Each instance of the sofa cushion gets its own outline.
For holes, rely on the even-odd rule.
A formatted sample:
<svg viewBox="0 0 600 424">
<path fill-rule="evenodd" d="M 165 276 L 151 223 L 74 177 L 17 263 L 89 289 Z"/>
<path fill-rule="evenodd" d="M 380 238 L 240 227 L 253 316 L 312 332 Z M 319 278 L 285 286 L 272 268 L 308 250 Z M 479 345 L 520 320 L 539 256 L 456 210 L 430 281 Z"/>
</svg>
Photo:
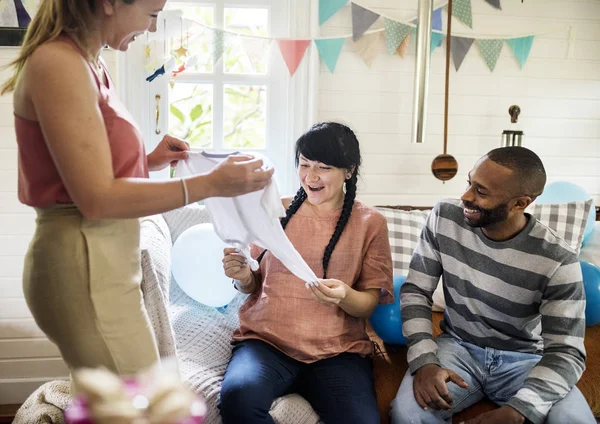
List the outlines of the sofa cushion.
<svg viewBox="0 0 600 424">
<path fill-rule="evenodd" d="M 173 244 L 181 234 L 187 229 L 195 225 L 205 223 L 209 223 L 211 222 L 209 214 L 204 205 L 194 204 L 190 204 L 190 205 L 164 213 L 163 216 L 169 228 Z"/>
<path fill-rule="evenodd" d="M 142 272 L 143 276 L 141 285 L 144 302 L 157 342 L 160 356 L 164 358 L 176 355 L 176 345 L 169 314 L 170 269 L 171 265 L 170 255 L 172 244 L 170 231 L 161 214 L 140 219 L 140 240 Z"/>
<path fill-rule="evenodd" d="M 540 204 L 534 203 L 527 208 L 527 211 L 552 230 L 578 253 L 580 250 L 593 200 L 555 204 Z"/>
<path fill-rule="evenodd" d="M 409 211 L 380 207 L 376 209 L 386 218 L 387 222 L 390 243 L 394 270 L 394 276 L 407 275 L 412 255 L 426 221 L 429 211 L 413 210 Z"/>
</svg>

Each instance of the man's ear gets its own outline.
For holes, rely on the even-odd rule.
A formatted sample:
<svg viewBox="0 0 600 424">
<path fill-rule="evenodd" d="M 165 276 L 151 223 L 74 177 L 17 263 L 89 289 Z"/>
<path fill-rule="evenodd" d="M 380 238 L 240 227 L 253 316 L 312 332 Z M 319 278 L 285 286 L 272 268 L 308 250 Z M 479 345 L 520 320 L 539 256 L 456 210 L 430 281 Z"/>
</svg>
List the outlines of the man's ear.
<svg viewBox="0 0 600 424">
<path fill-rule="evenodd" d="M 520 196 L 514 200 L 514 204 L 513 206 L 516 210 L 523 211 L 533 202 L 532 198 L 528 196 Z"/>
</svg>

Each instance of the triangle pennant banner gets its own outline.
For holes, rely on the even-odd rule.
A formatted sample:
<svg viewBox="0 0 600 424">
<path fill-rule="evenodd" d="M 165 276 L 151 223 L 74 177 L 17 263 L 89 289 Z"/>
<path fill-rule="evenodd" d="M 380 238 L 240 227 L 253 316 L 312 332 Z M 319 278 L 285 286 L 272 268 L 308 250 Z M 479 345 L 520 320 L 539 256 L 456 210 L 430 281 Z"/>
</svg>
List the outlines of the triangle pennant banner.
<svg viewBox="0 0 600 424">
<path fill-rule="evenodd" d="M 485 0 L 486 2 L 495 8 L 501 10 L 501 7 L 500 0 Z"/>
<path fill-rule="evenodd" d="M 472 15 L 471 0 L 453 0 L 452 15 L 458 19 L 472 29 Z"/>
<path fill-rule="evenodd" d="M 532 45 L 535 36 L 526 36 L 528 37 L 523 37 L 511 39 L 506 40 L 509 45 L 512 49 L 514 54 L 522 69 L 527 61 Z"/>
<path fill-rule="evenodd" d="M 455 68 L 457 72 L 465 57 L 472 45 L 475 39 L 463 37 L 451 36 L 451 52 Z"/>
<path fill-rule="evenodd" d="M 294 75 L 302 59 L 307 48 L 310 43 L 310 40 L 293 40 L 279 39 L 281 40 L 276 40 L 284 60 L 292 77 Z"/>
<path fill-rule="evenodd" d="M 396 54 L 397 54 L 402 58 L 404 58 L 408 49 L 409 40 L 410 34 L 405 37 L 405 38 L 400 44 L 396 50 Z"/>
<path fill-rule="evenodd" d="M 331 73 L 334 73 L 335 68 L 345 40 L 344 38 L 336 38 L 334 39 L 320 39 L 315 40 L 315 44 L 317 47 L 320 56 L 322 60 L 327 66 Z"/>
<path fill-rule="evenodd" d="M 373 25 L 380 15 L 362 7 L 354 3 L 351 3 L 352 23 L 353 40 L 356 41 Z"/>
<path fill-rule="evenodd" d="M 256 71 L 258 65 L 264 58 L 265 54 L 268 50 L 271 40 L 271 39 L 258 38 L 250 37 L 241 37 L 241 43 L 244 50 L 254 70 Z"/>
<path fill-rule="evenodd" d="M 485 39 L 480 39 L 476 41 L 483 56 L 490 70 L 493 71 L 495 67 L 503 46 L 503 40 Z"/>
<path fill-rule="evenodd" d="M 325 22 L 341 9 L 344 6 L 348 3 L 348 0 L 319 0 L 319 24 L 321 25 Z"/>
<path fill-rule="evenodd" d="M 370 68 L 374 59 L 377 54 L 377 49 L 376 51 L 375 45 L 378 41 L 380 37 L 381 32 L 376 32 L 367 34 L 362 37 L 357 41 L 354 42 L 354 47 L 356 52 L 361 58 L 366 65 Z"/>
<path fill-rule="evenodd" d="M 430 53 L 432 53 L 435 49 L 437 47 L 441 45 L 442 40 L 444 36 L 442 33 L 432 32 L 431 35 Z"/>
<path fill-rule="evenodd" d="M 213 66 L 216 65 L 221 58 L 225 49 L 225 34 L 223 30 L 217 29 L 213 29 L 213 38 L 212 42 L 213 52 L 212 50 L 213 55 L 212 59 Z"/>
<path fill-rule="evenodd" d="M 25 28 L 30 24 L 31 20 L 31 18 L 28 12 L 22 3 L 21 0 L 14 0 L 14 5 L 15 5 L 18 24 L 19 28 Z"/>
<path fill-rule="evenodd" d="M 404 40 L 412 30 L 412 27 L 405 24 L 388 19 L 384 18 L 385 27 L 385 31 L 386 45 L 388 54 L 394 54 L 398 47 Z"/>
</svg>

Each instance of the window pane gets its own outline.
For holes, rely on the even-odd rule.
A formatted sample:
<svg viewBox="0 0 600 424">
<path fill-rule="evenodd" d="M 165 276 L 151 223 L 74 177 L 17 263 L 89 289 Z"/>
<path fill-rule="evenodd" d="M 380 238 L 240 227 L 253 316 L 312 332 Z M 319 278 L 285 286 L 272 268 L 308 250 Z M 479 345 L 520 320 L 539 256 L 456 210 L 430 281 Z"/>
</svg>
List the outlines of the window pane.
<svg viewBox="0 0 600 424">
<path fill-rule="evenodd" d="M 226 84 L 224 87 L 224 147 L 230 149 L 244 148 L 253 149 L 263 149 L 266 145 L 266 86 L 262 85 L 236 85 Z"/>
<path fill-rule="evenodd" d="M 264 48 L 260 38 L 243 37 L 229 36 L 227 45 L 224 55 L 224 69 L 225 73 L 249 74 L 265 74 L 267 69 L 268 52 L 267 49 L 268 43 L 264 41 Z M 268 9 L 252 8 L 225 8 L 225 29 L 234 33 L 245 34 L 260 36 L 268 36 Z M 246 47 L 252 50 L 257 50 L 258 54 L 254 63 L 249 59 Z"/>
<path fill-rule="evenodd" d="M 213 86 L 209 84 L 178 83 L 176 82 L 170 90 L 169 97 L 170 102 L 169 121 L 169 133 L 175 136 L 186 140 L 192 147 L 205 149 L 213 147 L 213 122 L 213 108 L 212 104 L 213 100 Z"/>
<path fill-rule="evenodd" d="M 184 20 L 178 20 L 169 21 L 166 30 L 169 40 L 169 50 L 170 54 L 177 58 L 177 65 L 183 64 L 188 56 L 197 55 L 197 64 L 191 69 L 196 72 L 209 73 L 213 71 L 212 52 L 212 31 L 205 29 L 202 25 L 213 27 L 214 20 L 213 11 L 213 7 L 208 6 L 198 7 L 191 7 L 189 3 L 167 2 L 165 9 L 178 10 L 182 10 Z M 180 57 L 178 50 L 182 47 L 187 49 L 187 55 Z"/>
</svg>

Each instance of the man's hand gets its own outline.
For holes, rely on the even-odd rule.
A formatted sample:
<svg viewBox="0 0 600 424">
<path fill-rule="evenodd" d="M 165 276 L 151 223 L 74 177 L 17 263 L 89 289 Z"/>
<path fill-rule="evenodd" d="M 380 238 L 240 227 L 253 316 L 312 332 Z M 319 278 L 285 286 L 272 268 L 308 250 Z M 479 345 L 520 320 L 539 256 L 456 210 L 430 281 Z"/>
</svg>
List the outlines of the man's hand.
<svg viewBox="0 0 600 424">
<path fill-rule="evenodd" d="M 474 419 L 464 422 L 464 424 L 520 424 L 525 422 L 525 418 L 516 410 L 509 406 L 505 405 L 490 412 L 487 412 L 478 416 Z"/>
<path fill-rule="evenodd" d="M 457 374 L 451 370 L 442 368 L 434 364 L 427 364 L 418 369 L 413 380 L 413 391 L 417 402 L 425 411 L 430 407 L 436 410 L 451 410 L 452 406 L 453 400 L 449 393 L 446 383 L 450 381 L 463 388 L 467 388 L 468 384 Z"/>
</svg>

